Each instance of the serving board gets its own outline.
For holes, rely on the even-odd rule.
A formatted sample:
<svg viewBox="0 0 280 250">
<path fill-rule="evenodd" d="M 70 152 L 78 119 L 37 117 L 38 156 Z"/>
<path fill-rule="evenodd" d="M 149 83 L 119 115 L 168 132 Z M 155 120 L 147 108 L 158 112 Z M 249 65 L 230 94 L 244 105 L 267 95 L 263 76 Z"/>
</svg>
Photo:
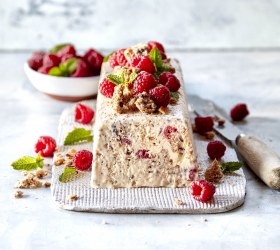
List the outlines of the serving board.
<svg viewBox="0 0 280 250">
<path fill-rule="evenodd" d="M 233 174 L 225 176 L 222 183 L 216 186 L 216 192 L 211 202 L 204 203 L 196 201 L 191 195 L 188 188 L 125 188 L 111 189 L 103 188 L 95 189 L 90 187 L 91 171 L 80 172 L 76 178 L 66 183 L 59 182 L 59 176 L 63 171 L 64 165 L 53 166 L 52 171 L 52 180 L 51 193 L 54 203 L 59 207 L 67 210 L 87 212 L 124 213 L 201 213 L 217 213 L 229 211 L 243 204 L 245 197 L 245 189 L 246 181 L 242 168 Z M 75 104 L 63 111 L 59 122 L 57 144 L 58 142 L 58 152 L 64 156 L 69 149 L 74 148 L 78 150 L 85 149 L 92 151 L 92 143 L 88 143 L 72 146 L 63 146 L 63 142 L 68 132 L 77 127 L 82 127 L 88 129 L 93 129 L 93 123 L 85 125 L 75 122 L 74 117 L 74 112 Z M 199 174 L 202 175 L 210 163 L 206 150 L 207 145 L 209 141 L 197 134 L 194 134 L 194 139 L 198 155 Z M 226 155 L 223 157 L 224 161 L 236 161 L 238 160 L 234 149 L 229 145 L 227 145 Z M 95 109 L 95 100 L 83 101 L 83 103 L 92 107 Z M 75 201 L 69 201 L 68 195 L 77 195 L 78 199 Z M 182 205 L 177 204 L 176 199 L 183 201 Z M 216 139 L 223 140 L 216 135 Z M 53 161 L 57 161 L 56 156 Z"/>
</svg>

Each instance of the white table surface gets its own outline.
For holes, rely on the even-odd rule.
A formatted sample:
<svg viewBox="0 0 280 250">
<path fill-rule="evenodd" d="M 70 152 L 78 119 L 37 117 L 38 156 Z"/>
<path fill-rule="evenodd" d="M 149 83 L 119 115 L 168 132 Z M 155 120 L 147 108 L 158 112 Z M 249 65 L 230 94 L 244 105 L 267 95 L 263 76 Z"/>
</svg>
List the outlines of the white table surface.
<svg viewBox="0 0 280 250">
<path fill-rule="evenodd" d="M 23 63 L 30 54 L 24 53 L 0 53 L 0 96 L 1 100 L 0 111 L 0 207 L 0 249 L 160 249 L 279 249 L 280 237 L 280 193 L 267 188 L 249 169 L 244 169 L 247 180 L 247 193 L 245 203 L 242 207 L 223 214 L 201 215 L 135 215 L 80 213 L 61 210 L 55 207 L 51 202 L 49 189 L 23 190 L 27 197 L 20 199 L 13 199 L 14 185 L 16 180 L 21 178 L 21 174 L 10 167 L 10 162 L 23 155 L 34 155 L 33 146 L 39 135 L 50 135 L 56 138 L 58 120 L 61 112 L 69 103 L 54 101 L 36 91 L 24 76 Z M 268 142 L 280 155 L 280 52 L 176 52 L 170 53 L 181 61 L 186 83 L 186 89 L 189 94 L 197 94 L 205 98 L 211 99 L 228 110 L 237 102 L 247 102 L 251 113 L 246 123 L 241 126 L 246 132 L 257 135 Z"/>
</svg>

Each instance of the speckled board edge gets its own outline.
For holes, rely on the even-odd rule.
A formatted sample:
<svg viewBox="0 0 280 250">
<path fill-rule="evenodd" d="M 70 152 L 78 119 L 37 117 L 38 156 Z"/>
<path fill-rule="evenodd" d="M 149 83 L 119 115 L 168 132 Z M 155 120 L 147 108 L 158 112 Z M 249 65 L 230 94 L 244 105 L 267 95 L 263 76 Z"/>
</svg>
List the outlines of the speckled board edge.
<svg viewBox="0 0 280 250">
<path fill-rule="evenodd" d="M 187 213 L 196 214 L 225 212 L 241 206 L 244 202 L 246 180 L 242 169 L 231 175 L 226 175 L 222 183 L 216 186 L 216 192 L 212 201 L 207 203 L 202 203 L 193 199 L 188 188 L 129 188 L 109 189 L 103 188 L 95 189 L 90 187 L 91 172 L 87 171 L 79 174 L 75 179 L 67 183 L 61 183 L 58 176 L 63 172 L 64 166 L 60 166 L 53 166 L 51 194 L 54 202 L 57 206 L 63 209 L 75 211 L 90 212 L 117 213 Z M 76 127 L 83 127 L 91 130 L 94 124 L 84 125 L 74 122 L 74 105 L 64 110 L 59 121 L 58 136 L 58 150 L 63 156 L 72 147 L 76 148 L 77 150 L 84 149 L 92 150 L 92 143 L 70 146 L 61 146 L 67 133 Z M 208 141 L 195 133 L 194 138 L 198 154 L 198 163 L 200 168 L 200 172 L 203 173 L 205 169 L 209 164 L 209 160 L 206 152 L 206 148 Z M 222 158 L 226 161 L 236 161 L 237 157 L 234 149 L 227 145 L 226 155 Z M 68 195 L 76 194 L 79 198 L 75 201 L 68 201 Z M 95 108 L 95 101 L 85 101 L 84 103 Z M 175 200 L 178 199 L 184 201 L 184 205 L 176 205 Z"/>
</svg>

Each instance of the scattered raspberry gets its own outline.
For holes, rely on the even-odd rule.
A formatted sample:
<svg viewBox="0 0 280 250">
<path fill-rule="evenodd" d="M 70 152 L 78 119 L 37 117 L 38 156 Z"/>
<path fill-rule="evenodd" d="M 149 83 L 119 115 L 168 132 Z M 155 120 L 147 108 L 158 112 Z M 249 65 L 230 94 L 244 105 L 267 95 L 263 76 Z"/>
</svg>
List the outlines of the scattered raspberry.
<svg viewBox="0 0 280 250">
<path fill-rule="evenodd" d="M 207 150 L 208 156 L 212 159 L 220 159 L 224 154 L 226 150 L 226 146 L 220 141 L 210 141 L 207 146 Z"/>
<path fill-rule="evenodd" d="M 247 108 L 246 104 L 242 103 L 240 104 L 238 104 L 231 109 L 230 114 L 233 121 L 240 121 L 244 119 L 249 113 L 248 109 Z"/>
<path fill-rule="evenodd" d="M 73 164 L 77 170 L 81 170 L 82 171 L 86 170 L 90 168 L 92 164 L 93 155 L 92 152 L 91 152 L 87 150 L 79 150 L 75 155 L 73 159 Z"/>
<path fill-rule="evenodd" d="M 40 136 L 38 140 L 35 145 L 35 152 L 40 154 L 43 157 L 52 157 L 54 152 L 56 148 L 56 143 L 55 139 L 49 136 Z"/>
<path fill-rule="evenodd" d="M 177 131 L 177 128 L 173 127 L 168 125 L 163 131 L 164 136 L 166 139 L 170 139 L 171 138 L 171 134 L 174 133 L 178 132 Z"/>
<path fill-rule="evenodd" d="M 195 120 L 195 124 L 197 132 L 201 134 L 205 134 L 205 133 L 213 130 L 214 122 L 212 117 L 208 116 L 209 117 L 196 117 Z"/>
<path fill-rule="evenodd" d="M 190 191 L 193 197 L 198 201 L 203 202 L 207 202 L 211 200 L 215 192 L 215 186 L 211 183 L 204 180 L 196 180 L 198 181 L 193 182 L 190 188 Z"/>
<path fill-rule="evenodd" d="M 113 68 L 117 66 L 125 66 L 127 64 L 127 60 L 124 55 L 124 51 L 127 49 L 121 49 L 115 52 L 110 56 L 108 61 L 111 67 Z"/>
<path fill-rule="evenodd" d="M 43 66 L 39 68 L 37 72 L 44 74 L 48 74 L 49 70 L 53 67 L 51 66 Z"/>
<path fill-rule="evenodd" d="M 41 66 L 42 68 L 43 63 L 43 59 L 45 54 L 44 52 L 38 51 L 39 52 L 34 52 L 31 57 L 31 58 L 28 59 L 28 63 L 29 67 L 37 71 Z"/>
<path fill-rule="evenodd" d="M 140 149 L 142 150 L 139 150 L 136 152 L 136 156 L 139 158 L 144 159 L 150 158 L 150 156 L 148 152 L 150 150 Z"/>
<path fill-rule="evenodd" d="M 100 93 L 103 95 L 108 98 L 112 98 L 112 97 L 114 93 L 114 89 L 116 85 L 108 80 L 107 78 L 103 78 L 105 79 L 100 83 L 99 88 Z"/>
<path fill-rule="evenodd" d="M 56 54 L 60 59 L 65 55 L 71 55 L 75 56 L 76 55 L 76 51 L 73 45 L 66 45 L 66 46 L 59 50 Z"/>
<path fill-rule="evenodd" d="M 139 57 L 134 57 L 130 62 L 131 66 L 142 70 L 150 73 L 153 74 L 155 73 L 155 67 L 153 63 L 149 57 L 145 56 L 137 56 Z"/>
<path fill-rule="evenodd" d="M 158 42 L 154 41 L 149 41 L 148 44 L 148 50 L 151 51 L 153 47 L 154 48 L 155 47 L 160 51 L 164 53 L 165 51 L 165 50 L 162 44 Z"/>
<path fill-rule="evenodd" d="M 88 49 L 83 57 L 85 61 L 89 64 L 92 69 L 93 73 L 93 75 L 98 75 L 100 74 L 101 66 L 103 62 L 103 57 L 100 53 L 93 49 Z"/>
<path fill-rule="evenodd" d="M 165 107 L 169 104 L 170 98 L 170 92 L 168 88 L 164 86 L 159 86 L 150 90 L 149 93 L 154 102 L 160 107 L 161 106 Z"/>
<path fill-rule="evenodd" d="M 93 109 L 88 106 L 80 103 L 76 105 L 75 110 L 75 121 L 80 122 L 78 123 L 86 124 L 90 123 L 94 115 L 94 113 Z"/>
<path fill-rule="evenodd" d="M 90 76 L 90 71 L 89 67 L 82 59 L 78 59 L 76 70 L 70 75 L 73 77 L 85 77 Z"/>
<path fill-rule="evenodd" d="M 53 54 L 46 54 L 43 59 L 43 66 L 49 66 L 54 67 L 59 65 L 60 63 L 60 59 L 57 55 Z"/>
<path fill-rule="evenodd" d="M 159 77 L 159 83 L 166 86 L 170 91 L 175 92 L 180 88 L 180 83 L 178 79 L 175 75 L 170 72 L 163 72 Z"/>
<path fill-rule="evenodd" d="M 141 71 L 138 75 L 135 81 L 134 82 L 133 86 L 134 90 L 134 94 L 138 94 L 143 92 L 147 92 L 148 93 L 150 89 L 151 89 L 157 86 L 157 81 L 153 75 L 147 72 L 143 71 Z"/>
</svg>

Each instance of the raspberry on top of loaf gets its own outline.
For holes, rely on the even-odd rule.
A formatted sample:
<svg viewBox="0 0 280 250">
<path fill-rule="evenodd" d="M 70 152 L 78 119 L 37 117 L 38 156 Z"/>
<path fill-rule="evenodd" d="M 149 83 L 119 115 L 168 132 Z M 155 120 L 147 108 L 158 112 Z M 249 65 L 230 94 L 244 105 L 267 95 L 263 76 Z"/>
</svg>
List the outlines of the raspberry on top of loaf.
<svg viewBox="0 0 280 250">
<path fill-rule="evenodd" d="M 110 65 L 113 69 L 113 73 L 106 76 L 99 85 L 99 92 L 104 96 L 111 99 L 112 108 L 118 113 L 126 113 L 134 111 L 138 111 L 149 114 L 154 113 L 160 113 L 164 114 L 168 113 L 167 105 L 176 105 L 179 98 L 178 90 L 180 89 L 181 85 L 179 80 L 174 73 L 175 73 L 175 69 L 170 65 L 170 58 L 167 58 L 163 45 L 158 42 L 151 41 L 145 44 L 138 44 L 126 49 L 121 49 L 110 54 L 107 60 Z"/>
</svg>

